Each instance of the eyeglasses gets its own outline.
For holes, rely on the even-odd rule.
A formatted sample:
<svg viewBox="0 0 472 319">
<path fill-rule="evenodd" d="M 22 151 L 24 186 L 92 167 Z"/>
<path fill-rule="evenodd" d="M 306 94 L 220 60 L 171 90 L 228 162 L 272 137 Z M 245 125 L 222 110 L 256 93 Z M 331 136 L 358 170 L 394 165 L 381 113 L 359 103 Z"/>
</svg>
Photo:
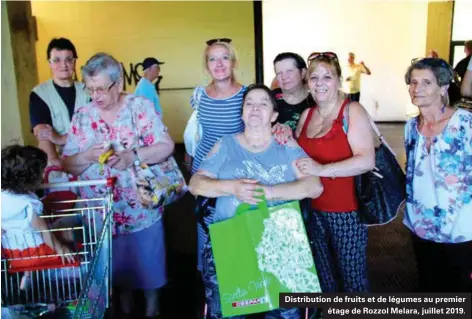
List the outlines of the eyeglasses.
<svg viewBox="0 0 472 319">
<path fill-rule="evenodd" d="M 64 61 L 67 64 L 72 64 L 76 59 L 72 57 L 66 57 L 65 59 L 61 59 L 61 58 L 56 57 L 48 60 L 50 63 L 55 64 L 59 64 Z"/>
<path fill-rule="evenodd" d="M 206 42 L 207 45 L 210 46 L 218 42 L 221 42 L 228 43 L 228 44 L 232 42 L 232 39 L 228 38 L 217 38 L 215 39 L 211 39 L 207 41 Z"/>
<path fill-rule="evenodd" d="M 332 60 L 338 61 L 338 59 L 337 55 L 333 52 L 315 52 L 311 53 L 307 60 L 309 64 L 310 63 L 314 60 L 321 57 L 325 57 Z"/>
<path fill-rule="evenodd" d="M 114 86 L 116 82 L 113 82 L 106 88 L 103 87 L 93 88 L 86 87 L 85 89 L 89 95 L 90 96 L 92 96 L 94 92 L 100 95 L 108 94 L 108 93 L 113 86 Z"/>
</svg>

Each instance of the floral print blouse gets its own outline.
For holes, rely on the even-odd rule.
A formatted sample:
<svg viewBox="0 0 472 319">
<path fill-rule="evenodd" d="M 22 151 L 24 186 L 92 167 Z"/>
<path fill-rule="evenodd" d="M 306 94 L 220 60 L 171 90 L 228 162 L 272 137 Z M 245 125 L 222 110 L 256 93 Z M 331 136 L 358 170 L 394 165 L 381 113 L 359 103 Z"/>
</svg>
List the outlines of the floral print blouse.
<svg viewBox="0 0 472 319">
<path fill-rule="evenodd" d="M 472 113 L 459 108 L 451 118 L 441 134 L 433 138 L 429 153 L 426 146 L 426 138 L 418 132 L 418 118 L 414 118 L 408 121 L 405 128 L 405 143 L 407 158 L 406 176 L 407 180 L 407 200 L 404 224 L 419 237 L 439 243 L 458 243 L 472 240 Z"/>
<path fill-rule="evenodd" d="M 118 112 L 116 119 L 111 127 L 104 122 L 99 115 L 98 109 L 93 102 L 77 109 L 74 114 L 63 154 L 65 157 L 74 155 L 85 151 L 90 147 L 97 144 L 109 143 L 115 151 L 119 151 L 152 145 L 158 142 L 163 132 L 168 132 L 166 128 L 159 118 L 152 103 L 144 98 L 131 95 L 125 95 L 123 106 Z M 137 232 L 151 226 L 161 218 L 163 211 L 163 207 L 152 210 L 142 208 L 138 201 L 135 185 L 129 169 L 122 171 L 106 166 L 95 163 L 90 166 L 79 176 L 79 180 L 98 180 L 110 177 L 116 177 L 116 182 L 113 191 L 113 219 L 114 223 L 113 235 L 121 235 Z M 83 199 L 102 197 L 107 193 L 105 186 L 80 187 L 80 194 Z"/>
</svg>

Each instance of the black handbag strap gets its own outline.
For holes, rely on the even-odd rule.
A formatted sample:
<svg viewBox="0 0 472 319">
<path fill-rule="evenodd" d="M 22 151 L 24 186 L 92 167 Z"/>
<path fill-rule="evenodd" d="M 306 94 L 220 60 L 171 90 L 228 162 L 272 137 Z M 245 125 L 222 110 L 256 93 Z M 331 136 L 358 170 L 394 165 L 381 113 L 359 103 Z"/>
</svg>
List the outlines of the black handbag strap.
<svg viewBox="0 0 472 319">
<path fill-rule="evenodd" d="M 197 223 L 199 223 L 207 235 L 208 233 L 209 235 L 209 230 L 208 226 L 205 222 L 204 217 L 206 217 L 210 215 L 210 207 L 215 207 L 216 203 L 216 198 L 209 198 L 202 196 L 197 196 L 196 199 L 195 212 Z"/>
</svg>

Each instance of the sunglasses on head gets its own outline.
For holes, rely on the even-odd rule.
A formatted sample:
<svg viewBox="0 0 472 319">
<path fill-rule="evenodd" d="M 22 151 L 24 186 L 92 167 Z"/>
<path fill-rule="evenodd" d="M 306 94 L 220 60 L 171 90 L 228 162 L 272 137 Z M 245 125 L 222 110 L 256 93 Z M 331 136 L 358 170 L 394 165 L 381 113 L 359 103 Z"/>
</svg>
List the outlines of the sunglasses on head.
<svg viewBox="0 0 472 319">
<path fill-rule="evenodd" d="M 338 59 L 337 55 L 333 52 L 314 52 L 312 53 L 311 53 L 307 60 L 308 62 L 309 63 L 314 60 L 321 57 L 326 57 L 326 58 L 338 61 Z"/>
<path fill-rule="evenodd" d="M 226 38 L 218 38 L 214 39 L 211 39 L 207 41 L 206 42 L 207 45 L 210 46 L 218 42 L 231 43 L 232 39 Z"/>
</svg>

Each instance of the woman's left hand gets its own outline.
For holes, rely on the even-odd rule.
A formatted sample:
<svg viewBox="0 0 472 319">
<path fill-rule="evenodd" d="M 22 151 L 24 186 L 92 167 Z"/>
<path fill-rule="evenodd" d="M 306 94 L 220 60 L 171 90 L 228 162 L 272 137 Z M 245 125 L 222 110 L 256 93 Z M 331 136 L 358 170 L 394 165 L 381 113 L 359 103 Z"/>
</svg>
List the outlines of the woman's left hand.
<svg viewBox="0 0 472 319">
<path fill-rule="evenodd" d="M 320 173 L 322 169 L 323 165 L 322 165 L 310 158 L 303 158 L 297 160 L 296 163 L 297 168 L 299 169 L 302 174 L 307 175 L 315 176 L 319 176 Z"/>
<path fill-rule="evenodd" d="M 117 152 L 108 159 L 107 163 L 109 166 L 114 168 L 118 170 L 125 170 L 127 169 L 133 164 L 135 156 L 133 152 L 128 150 L 125 151 Z"/>
</svg>

